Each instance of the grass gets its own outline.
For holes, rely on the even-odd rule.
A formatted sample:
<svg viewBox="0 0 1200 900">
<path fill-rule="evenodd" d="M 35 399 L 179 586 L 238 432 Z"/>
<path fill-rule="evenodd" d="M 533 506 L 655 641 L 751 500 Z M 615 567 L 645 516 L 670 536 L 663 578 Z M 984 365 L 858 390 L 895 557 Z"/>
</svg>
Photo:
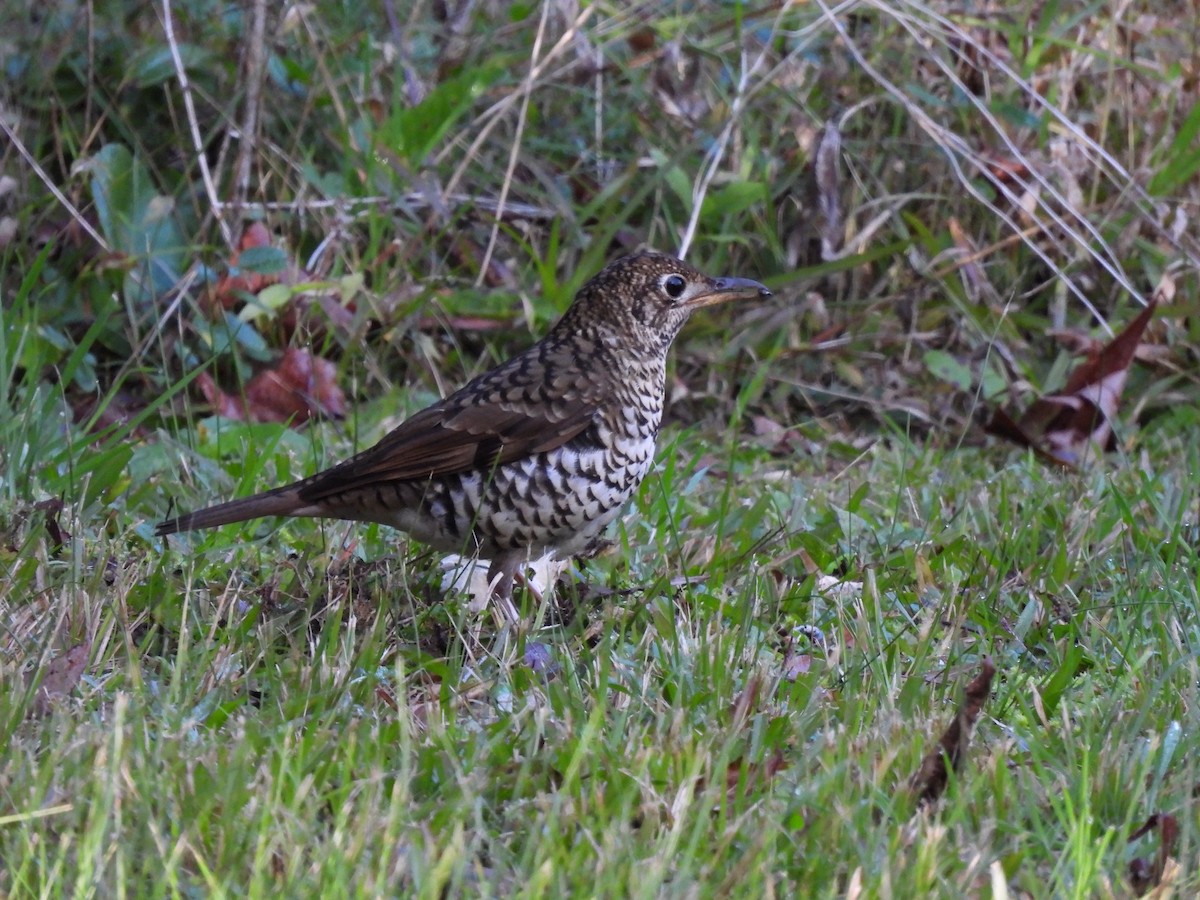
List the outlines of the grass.
<svg viewBox="0 0 1200 900">
<path fill-rule="evenodd" d="M 639 588 L 584 609 L 585 622 L 541 634 L 560 670 L 549 680 L 512 661 L 468 658 L 459 645 L 435 660 L 420 649 L 421 574 L 393 556 L 365 604 L 322 581 L 337 554 L 309 536 L 297 559 L 279 563 L 279 553 L 304 539 L 288 532 L 237 545 L 220 533 L 193 554 L 128 554 L 126 536 L 94 537 L 87 559 L 56 558 L 31 522 L 9 579 L 9 596 L 41 597 L 39 616 L 25 604 L 30 652 L 55 618 L 55 644 L 88 643 L 92 662 L 79 687 L 38 718 L 19 689 L 5 695 L 9 753 L 3 790 L 13 813 L 3 832 L 10 890 L 19 896 L 83 885 L 104 893 L 221 892 L 477 893 L 653 895 L 709 891 L 752 896 L 808 884 L 837 895 L 856 879 L 870 890 L 907 895 L 978 893 L 998 863 L 1013 890 L 1084 895 L 1120 890 L 1128 833 L 1155 810 L 1185 809 L 1197 774 L 1187 746 L 1195 732 L 1196 665 L 1188 649 L 1196 605 L 1194 546 L 1179 535 L 1179 512 L 1197 501 L 1180 435 L 1159 435 L 1163 469 L 1064 478 L 1025 458 L 996 469 L 995 455 L 878 446 L 830 480 L 827 459 L 744 462 L 760 479 L 743 483 L 728 509 L 726 480 L 664 465 L 648 482 L 612 556 L 588 565 L 591 579 Z M 906 783 L 983 653 L 995 658 L 1001 673 L 968 761 L 936 815 L 915 816 Z M 819 595 L 791 550 L 814 541 L 847 561 L 864 585 L 860 596 Z M 831 650 L 794 681 L 784 679 L 781 632 L 808 622 L 830 634 Z M 685 432 L 672 443 L 673 457 L 704 450 L 703 436 Z M 338 597 L 312 629 L 306 616 L 323 591 Z M 704 582 L 677 589 L 665 577 L 675 571 L 704 572 Z M 845 481 L 890 487 L 853 500 Z M 768 778 L 761 767 L 778 750 L 788 767 Z M 734 709 L 751 682 L 760 685 L 747 710 Z M 679 537 L 715 533 L 715 550 Z M 123 559 L 111 583 L 98 559 Z M 272 603 L 263 600 L 263 579 L 279 583 Z"/>
<path fill-rule="evenodd" d="M 172 33 L 137 4 L 111 4 L 81 28 L 68 9 L 13 12 L 0 114 L 11 136 L 0 162 L 0 448 L 0 890 L 8 896 L 1129 896 L 1131 862 L 1156 859 L 1161 831 L 1129 841 L 1153 813 L 1176 819 L 1174 889 L 1196 892 L 1197 583 L 1196 248 L 1187 226 L 1197 202 L 1194 43 L 1184 8 L 1071 11 L 1050 5 L 975 20 L 947 7 L 865 3 L 819 16 L 813 8 L 516 5 L 414 6 L 406 18 L 307 6 L 262 29 L 249 11 L 191 0 L 172 6 Z M 163 515 L 295 479 L 369 444 L 402 418 L 542 333 L 602 262 L 643 242 L 687 253 L 706 268 L 767 279 L 775 302 L 698 317 L 677 345 L 657 465 L 597 558 L 576 562 L 543 608 L 525 597 L 528 632 L 504 642 L 444 584 L 436 556 L 384 528 L 332 522 L 251 523 L 163 541 L 151 533 Z M 1166 274 L 1178 288 L 1146 340 L 1151 363 L 1131 371 L 1113 453 L 1070 472 L 982 438 L 976 423 L 990 408 L 1060 389 L 1075 361 L 1053 331 L 1116 332 Z M 351 417 L 299 427 L 222 420 L 203 405 L 198 371 L 234 393 L 290 343 L 335 362 Z M 237 259 L 239 272 L 273 277 L 303 266 L 287 291 L 336 300 L 297 326 L 275 305 L 216 307 L 241 204 L 268 225 L 276 243 Z M 919 811 L 910 782 L 987 657 L 998 669 L 963 766 L 935 807 Z M 267 99 L 254 105 L 244 66 L 261 52 Z M 836 131 L 834 174 L 813 161 Z M 187 62 L 190 98 L 182 91 L 172 50 Z"/>
</svg>

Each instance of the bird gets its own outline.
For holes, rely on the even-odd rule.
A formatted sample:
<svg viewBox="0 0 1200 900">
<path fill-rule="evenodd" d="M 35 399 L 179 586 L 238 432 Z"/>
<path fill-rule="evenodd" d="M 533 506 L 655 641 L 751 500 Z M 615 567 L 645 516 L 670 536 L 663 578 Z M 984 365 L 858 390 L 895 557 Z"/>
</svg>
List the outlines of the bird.
<svg viewBox="0 0 1200 900">
<path fill-rule="evenodd" d="M 511 618 L 514 580 L 526 561 L 551 553 L 566 560 L 590 546 L 617 515 L 650 470 L 664 411 L 667 353 L 683 325 L 694 311 L 726 301 L 764 299 L 772 292 L 758 281 L 737 277 L 709 277 L 673 255 L 643 252 L 614 260 L 583 285 L 564 314 L 538 342 L 402 422 L 371 447 L 334 466 L 295 483 L 191 512 L 159 523 L 154 534 L 162 536 L 266 517 L 321 517 L 379 523 L 399 529 L 440 551 L 470 554 L 489 561 L 488 582 L 492 597 Z"/>
</svg>

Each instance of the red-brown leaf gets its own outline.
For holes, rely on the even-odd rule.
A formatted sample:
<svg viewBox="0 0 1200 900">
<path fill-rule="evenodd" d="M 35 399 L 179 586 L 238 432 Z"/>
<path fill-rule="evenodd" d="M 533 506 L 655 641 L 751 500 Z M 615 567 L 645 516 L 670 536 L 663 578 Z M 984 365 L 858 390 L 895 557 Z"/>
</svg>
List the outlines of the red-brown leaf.
<svg viewBox="0 0 1200 900">
<path fill-rule="evenodd" d="M 71 535 L 62 528 L 58 518 L 65 508 L 62 499 L 54 498 L 39 502 L 34 505 L 35 510 L 42 511 L 45 515 L 45 526 L 51 541 L 51 549 L 56 552 L 71 539 Z"/>
<path fill-rule="evenodd" d="M 1063 391 L 1035 402 L 1021 419 L 1021 425 L 1027 433 L 1040 428 L 1043 435 L 1042 446 L 1055 458 L 1072 465 L 1085 457 L 1090 446 L 1106 450 L 1112 435 L 1112 423 L 1140 340 L 1158 304 L 1153 299 L 1140 314 L 1111 342 L 1092 355 L 1072 372 Z"/>
<path fill-rule="evenodd" d="M 919 805 L 924 806 L 934 802 L 941 796 L 947 785 L 950 771 L 960 771 L 966 756 L 972 731 L 990 691 L 991 683 L 996 670 L 992 660 L 985 658 L 982 663 L 980 673 L 966 686 L 964 699 L 953 720 L 943 733 L 937 745 L 926 754 L 919 769 L 910 782 L 911 789 L 917 798 Z"/>
<path fill-rule="evenodd" d="M 236 420 L 242 420 L 246 418 L 244 408 L 238 398 L 226 393 L 217 386 L 214 380 L 208 372 L 201 372 L 196 377 L 195 382 L 212 410 L 213 414 Z"/>
<path fill-rule="evenodd" d="M 278 366 L 259 371 L 247 385 L 244 398 L 224 392 L 207 372 L 197 375 L 196 382 L 215 414 L 231 419 L 261 422 L 290 422 L 296 426 L 316 415 L 339 419 L 346 415 L 346 403 L 344 394 L 336 382 L 336 365 L 303 349 L 288 348 Z"/>
<path fill-rule="evenodd" d="M 262 370 L 251 379 L 246 388 L 246 402 L 251 418 L 256 421 L 292 422 L 298 424 L 318 414 L 333 418 L 344 418 L 346 411 L 345 397 L 336 381 L 336 367 L 332 362 L 313 355 L 309 350 L 289 347 L 277 368 Z"/>
<path fill-rule="evenodd" d="M 988 432 L 1034 450 L 1061 465 L 1073 466 L 1084 460 L 1092 447 L 1102 451 L 1108 449 L 1112 439 L 1112 426 L 1126 382 L 1130 365 L 1136 356 L 1142 336 L 1158 304 L 1158 293 L 1118 336 L 1106 345 L 1090 347 L 1087 359 L 1071 373 L 1062 392 L 1039 399 L 1016 421 L 1001 409 L 995 410 L 986 428 Z"/>
<path fill-rule="evenodd" d="M 207 294 L 207 305 L 209 310 L 214 312 L 219 308 L 228 310 L 243 302 L 243 294 L 256 294 L 264 288 L 278 281 L 278 276 L 268 276 L 252 272 L 224 275 Z M 241 252 L 249 249 L 271 245 L 271 234 L 261 222 L 254 222 L 248 227 L 239 240 L 239 250 L 234 255 L 231 261 L 231 268 L 236 268 L 240 260 Z"/>
<path fill-rule="evenodd" d="M 84 643 L 73 647 L 64 654 L 48 662 L 40 672 L 41 678 L 33 703 L 32 711 L 37 715 L 43 715 L 49 712 L 53 702 L 57 699 L 67 694 L 77 686 L 85 670 L 90 651 L 90 644 Z"/>
<path fill-rule="evenodd" d="M 1168 814 L 1153 813 L 1142 826 L 1129 837 L 1129 844 L 1154 830 L 1159 832 L 1159 848 L 1153 865 L 1143 857 L 1134 858 L 1129 864 L 1129 874 L 1132 887 L 1136 895 L 1140 896 L 1161 885 L 1172 861 L 1174 851 L 1179 835 L 1179 823 L 1175 816 Z"/>
</svg>

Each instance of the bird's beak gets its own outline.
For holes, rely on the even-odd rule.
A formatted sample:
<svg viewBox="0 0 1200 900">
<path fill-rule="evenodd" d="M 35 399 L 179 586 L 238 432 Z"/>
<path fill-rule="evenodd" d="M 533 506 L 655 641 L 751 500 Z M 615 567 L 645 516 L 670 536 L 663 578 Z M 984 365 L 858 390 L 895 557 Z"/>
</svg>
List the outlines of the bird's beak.
<svg viewBox="0 0 1200 900">
<path fill-rule="evenodd" d="M 697 309 L 735 299 L 764 298 L 772 296 L 772 292 L 762 284 L 751 279 L 732 277 L 712 278 L 711 288 L 687 299 L 682 306 L 688 309 Z"/>
</svg>

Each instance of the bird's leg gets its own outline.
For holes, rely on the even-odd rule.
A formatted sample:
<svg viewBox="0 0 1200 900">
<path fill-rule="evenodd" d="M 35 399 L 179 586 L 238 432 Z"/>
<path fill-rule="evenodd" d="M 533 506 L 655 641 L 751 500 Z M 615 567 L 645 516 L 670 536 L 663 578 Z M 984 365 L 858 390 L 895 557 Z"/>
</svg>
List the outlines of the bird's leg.
<svg viewBox="0 0 1200 900">
<path fill-rule="evenodd" d="M 518 581 L 522 584 L 539 607 L 544 601 L 544 595 L 537 587 L 533 580 L 530 579 L 524 566 L 521 566 L 514 575 L 514 583 Z"/>
<path fill-rule="evenodd" d="M 516 626 L 520 621 L 520 616 L 513 603 L 513 588 L 515 579 L 524 562 L 524 555 L 519 553 L 500 554 L 492 560 L 488 573 L 489 589 L 497 611 L 506 624 Z"/>
</svg>

